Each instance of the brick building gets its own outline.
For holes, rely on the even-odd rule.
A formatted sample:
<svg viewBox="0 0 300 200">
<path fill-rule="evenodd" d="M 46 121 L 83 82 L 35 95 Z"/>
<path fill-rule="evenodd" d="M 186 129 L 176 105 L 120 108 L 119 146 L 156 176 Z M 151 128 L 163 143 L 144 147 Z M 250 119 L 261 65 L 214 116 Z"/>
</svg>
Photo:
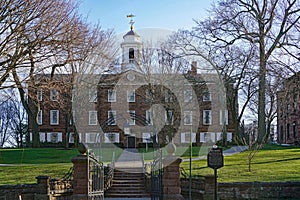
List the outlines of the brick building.
<svg viewBox="0 0 300 200">
<path fill-rule="evenodd" d="M 300 121 L 300 90 L 299 86 L 300 78 L 300 71 L 294 75 L 284 80 L 282 88 L 277 94 L 277 139 L 278 143 L 287 144 L 300 144 L 300 125 L 299 127 Z"/>
<path fill-rule="evenodd" d="M 30 90 L 31 95 L 36 93 L 39 100 L 40 109 L 37 117 L 40 133 L 40 141 L 47 143 L 74 143 L 74 135 L 78 135 L 81 141 L 89 144 L 106 143 L 117 143 L 121 146 L 128 147 L 137 147 L 143 144 L 157 142 L 161 144 L 165 144 L 172 141 L 177 144 L 182 145 L 187 144 L 191 141 L 198 145 L 209 142 L 214 143 L 226 136 L 226 141 L 232 141 L 234 134 L 234 121 L 232 113 L 225 102 L 227 90 L 232 90 L 232 84 L 227 89 L 220 85 L 222 81 L 217 73 L 199 73 L 196 61 L 191 63 L 188 71 L 179 73 L 146 73 L 139 68 L 142 64 L 141 55 L 143 44 L 132 26 L 130 31 L 124 35 L 121 45 L 122 53 L 122 62 L 120 72 L 116 73 L 93 75 L 85 75 L 78 79 L 84 80 L 85 85 L 81 82 L 76 86 L 70 84 L 70 78 L 66 75 L 57 75 L 55 84 L 48 82 L 37 90 Z"/>
</svg>

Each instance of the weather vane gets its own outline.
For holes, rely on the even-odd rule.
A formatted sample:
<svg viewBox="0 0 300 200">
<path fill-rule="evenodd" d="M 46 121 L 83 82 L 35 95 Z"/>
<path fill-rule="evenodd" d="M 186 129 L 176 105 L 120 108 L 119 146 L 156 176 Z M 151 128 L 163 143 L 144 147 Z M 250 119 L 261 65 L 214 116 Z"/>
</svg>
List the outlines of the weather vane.
<svg viewBox="0 0 300 200">
<path fill-rule="evenodd" d="M 133 19 L 135 16 L 136 15 L 130 14 L 126 16 L 128 17 L 126 18 L 130 18 L 130 23 L 129 21 L 130 27 L 130 29 L 133 30 L 133 25 L 135 22 L 134 23 Z"/>
</svg>

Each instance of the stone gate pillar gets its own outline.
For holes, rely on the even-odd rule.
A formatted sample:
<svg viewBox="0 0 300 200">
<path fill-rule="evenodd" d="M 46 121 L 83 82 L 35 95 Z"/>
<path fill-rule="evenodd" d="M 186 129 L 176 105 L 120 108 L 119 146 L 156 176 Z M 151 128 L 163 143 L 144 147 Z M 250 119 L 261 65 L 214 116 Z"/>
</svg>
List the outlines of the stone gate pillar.
<svg viewBox="0 0 300 200">
<path fill-rule="evenodd" d="M 184 200 L 183 196 L 181 195 L 180 176 L 180 164 L 182 161 L 182 159 L 176 156 L 174 156 L 176 149 L 175 145 L 170 143 L 166 148 L 166 149 L 169 154 L 166 158 L 164 158 L 162 162 L 163 162 L 164 169 L 162 178 L 163 194 L 163 199 L 166 200 Z"/>
<path fill-rule="evenodd" d="M 88 168 L 87 170 L 88 164 L 88 159 L 87 155 L 78 155 L 78 156 L 72 159 L 74 171 L 73 180 L 73 199 L 76 200 L 88 200 Z"/>
</svg>

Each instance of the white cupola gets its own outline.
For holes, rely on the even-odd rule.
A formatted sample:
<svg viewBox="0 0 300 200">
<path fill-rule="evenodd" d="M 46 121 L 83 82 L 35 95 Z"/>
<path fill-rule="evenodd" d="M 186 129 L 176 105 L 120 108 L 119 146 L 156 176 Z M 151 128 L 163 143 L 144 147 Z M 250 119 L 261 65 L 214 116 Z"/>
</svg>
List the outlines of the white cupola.
<svg viewBox="0 0 300 200">
<path fill-rule="evenodd" d="M 134 22 L 132 18 L 135 16 L 131 14 L 126 16 L 131 19 L 129 23 L 130 25 L 130 31 L 126 33 L 123 37 L 123 42 L 121 43 L 122 55 L 122 71 L 125 71 L 130 69 L 135 68 L 140 64 L 140 60 L 142 48 L 142 43 L 140 39 L 140 36 L 133 30 L 134 28 L 133 26 Z"/>
</svg>

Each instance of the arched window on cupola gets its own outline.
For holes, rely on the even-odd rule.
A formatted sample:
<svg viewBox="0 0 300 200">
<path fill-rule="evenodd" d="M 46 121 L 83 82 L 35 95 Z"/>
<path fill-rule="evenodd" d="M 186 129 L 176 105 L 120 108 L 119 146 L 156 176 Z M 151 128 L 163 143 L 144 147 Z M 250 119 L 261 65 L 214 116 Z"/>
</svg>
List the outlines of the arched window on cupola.
<svg viewBox="0 0 300 200">
<path fill-rule="evenodd" d="M 131 48 L 129 50 L 129 62 L 133 62 L 134 60 L 134 50 L 135 49 Z"/>
</svg>

